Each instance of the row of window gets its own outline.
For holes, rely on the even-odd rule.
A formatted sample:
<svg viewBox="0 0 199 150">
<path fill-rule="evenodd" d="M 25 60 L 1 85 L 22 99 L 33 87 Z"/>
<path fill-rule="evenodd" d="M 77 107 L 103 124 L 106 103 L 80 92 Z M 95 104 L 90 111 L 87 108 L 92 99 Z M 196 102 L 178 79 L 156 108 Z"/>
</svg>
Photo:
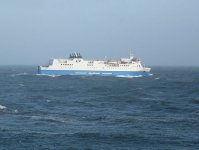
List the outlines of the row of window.
<svg viewBox="0 0 199 150">
<path fill-rule="evenodd" d="M 74 64 L 60 64 L 66 66 L 67 65 L 68 66 L 72 66 Z"/>
<path fill-rule="evenodd" d="M 119 65 L 122 66 L 128 66 L 129 68 L 129 65 Z"/>
<path fill-rule="evenodd" d="M 60 67 L 63 69 L 67 69 L 65 68 L 69 69 L 72 69 L 74 67 Z"/>
</svg>

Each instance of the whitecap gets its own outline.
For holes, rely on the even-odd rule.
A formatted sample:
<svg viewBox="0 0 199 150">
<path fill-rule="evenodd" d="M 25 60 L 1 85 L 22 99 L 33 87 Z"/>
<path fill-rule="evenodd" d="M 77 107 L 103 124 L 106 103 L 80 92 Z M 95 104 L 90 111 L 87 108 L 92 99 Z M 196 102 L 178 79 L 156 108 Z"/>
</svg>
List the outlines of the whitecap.
<svg viewBox="0 0 199 150">
<path fill-rule="evenodd" d="M 31 116 L 31 119 L 35 120 L 39 120 L 43 118 L 40 116 Z"/>
<path fill-rule="evenodd" d="M 156 77 L 158 78 L 155 78 L 155 80 L 159 80 L 161 78 Z"/>
<path fill-rule="evenodd" d="M 19 76 L 30 75 L 28 73 L 24 72 L 23 73 L 19 73 L 10 75 L 12 77 Z"/>
<path fill-rule="evenodd" d="M 6 106 L 0 105 L 0 110 L 3 110 L 7 108 Z"/>
<path fill-rule="evenodd" d="M 46 117 L 46 120 L 56 122 L 64 122 L 66 121 L 62 118 L 50 116 Z"/>
<path fill-rule="evenodd" d="M 50 103 L 52 101 L 50 100 L 46 100 L 47 103 Z"/>
<path fill-rule="evenodd" d="M 16 109 L 15 108 L 14 113 L 18 113 L 18 110 Z"/>
<path fill-rule="evenodd" d="M 22 87 L 26 85 L 23 84 L 17 84 Z"/>
</svg>

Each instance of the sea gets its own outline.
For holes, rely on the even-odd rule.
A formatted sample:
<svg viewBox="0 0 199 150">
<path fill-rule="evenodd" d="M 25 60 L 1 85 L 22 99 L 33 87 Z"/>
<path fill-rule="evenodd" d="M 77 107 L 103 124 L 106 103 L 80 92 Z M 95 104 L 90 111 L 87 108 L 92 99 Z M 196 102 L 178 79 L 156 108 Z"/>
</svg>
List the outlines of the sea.
<svg viewBox="0 0 199 150">
<path fill-rule="evenodd" d="M 37 66 L 0 66 L 0 150 L 100 150 L 199 150 L 199 67 L 152 67 L 151 76 L 147 77 L 124 77 L 80 76 L 53 76 L 37 75 Z"/>
</svg>

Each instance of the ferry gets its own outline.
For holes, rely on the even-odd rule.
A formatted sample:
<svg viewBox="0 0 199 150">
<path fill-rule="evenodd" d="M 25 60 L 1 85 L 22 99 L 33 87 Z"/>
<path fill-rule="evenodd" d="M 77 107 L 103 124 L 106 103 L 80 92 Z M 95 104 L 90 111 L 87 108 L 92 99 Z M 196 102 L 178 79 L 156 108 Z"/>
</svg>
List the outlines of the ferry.
<svg viewBox="0 0 199 150">
<path fill-rule="evenodd" d="M 142 64 L 140 59 L 130 54 L 129 58 L 122 58 L 119 60 L 85 60 L 83 59 L 81 54 L 76 52 L 71 54 L 70 54 L 69 58 L 65 59 L 52 59 L 50 60 L 48 65 L 46 66 L 39 66 L 38 69 L 38 74 L 43 75 L 91 75 L 112 76 L 130 76 L 134 77 L 145 76 L 149 76 L 151 68 L 146 67 Z"/>
</svg>

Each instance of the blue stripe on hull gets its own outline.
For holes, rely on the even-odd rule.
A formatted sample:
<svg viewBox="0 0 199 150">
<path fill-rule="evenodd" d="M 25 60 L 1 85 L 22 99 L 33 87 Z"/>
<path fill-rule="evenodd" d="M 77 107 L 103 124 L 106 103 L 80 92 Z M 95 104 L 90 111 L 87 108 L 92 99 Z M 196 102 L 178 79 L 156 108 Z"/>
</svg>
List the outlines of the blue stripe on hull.
<svg viewBox="0 0 199 150">
<path fill-rule="evenodd" d="M 38 72 L 39 74 L 50 75 L 93 75 L 110 76 L 149 76 L 149 73 L 148 72 L 138 71 L 89 71 L 73 70 L 39 70 Z"/>
</svg>

